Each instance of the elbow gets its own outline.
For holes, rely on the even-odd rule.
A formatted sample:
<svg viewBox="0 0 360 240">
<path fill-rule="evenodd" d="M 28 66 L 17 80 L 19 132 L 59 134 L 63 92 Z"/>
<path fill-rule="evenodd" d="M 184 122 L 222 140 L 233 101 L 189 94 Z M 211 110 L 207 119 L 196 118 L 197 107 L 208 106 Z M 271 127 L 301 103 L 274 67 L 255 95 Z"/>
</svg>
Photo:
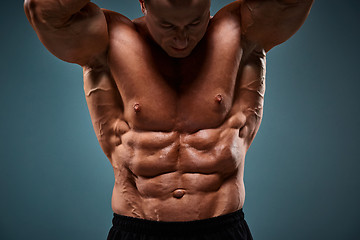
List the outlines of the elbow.
<svg viewBox="0 0 360 240">
<path fill-rule="evenodd" d="M 32 25 L 32 15 L 34 14 L 32 14 L 34 7 L 35 9 L 36 4 L 34 0 L 25 0 L 24 3 L 24 9 L 26 16 Z"/>
<path fill-rule="evenodd" d="M 24 10 L 27 17 L 31 24 L 32 24 L 35 13 L 38 8 L 38 1 L 36 0 L 25 0 L 24 3 Z"/>
<path fill-rule="evenodd" d="M 34 10 L 36 8 L 37 4 L 38 4 L 36 0 L 25 0 L 24 3 L 24 8 L 25 12 L 29 12 Z"/>
<path fill-rule="evenodd" d="M 50 1 L 46 3 L 45 4 L 43 0 L 24 0 L 24 10 L 27 17 L 31 25 L 35 28 L 35 26 L 41 24 L 46 25 L 52 27 L 63 26 L 64 22 L 68 20 L 70 17 L 66 14 L 63 13 L 62 9 L 56 9 L 57 5 L 55 0 L 50 2 Z"/>
</svg>

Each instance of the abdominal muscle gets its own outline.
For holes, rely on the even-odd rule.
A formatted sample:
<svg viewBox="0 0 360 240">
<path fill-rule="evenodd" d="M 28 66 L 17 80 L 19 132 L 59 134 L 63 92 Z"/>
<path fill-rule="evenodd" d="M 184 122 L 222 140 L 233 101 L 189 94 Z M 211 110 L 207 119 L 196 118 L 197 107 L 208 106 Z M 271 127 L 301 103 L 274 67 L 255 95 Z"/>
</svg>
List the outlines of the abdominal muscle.
<svg viewBox="0 0 360 240">
<path fill-rule="evenodd" d="M 204 129 L 192 134 L 173 132 L 155 132 L 130 130 L 121 136 L 122 143 L 117 146 L 111 157 L 115 178 L 112 200 L 113 211 L 117 214 L 157 221 L 187 221 L 204 219 L 230 213 L 242 208 L 245 197 L 245 191 L 243 181 L 243 176 L 245 152 L 244 144 L 239 136 L 239 129 L 223 126 L 216 129 Z"/>
</svg>

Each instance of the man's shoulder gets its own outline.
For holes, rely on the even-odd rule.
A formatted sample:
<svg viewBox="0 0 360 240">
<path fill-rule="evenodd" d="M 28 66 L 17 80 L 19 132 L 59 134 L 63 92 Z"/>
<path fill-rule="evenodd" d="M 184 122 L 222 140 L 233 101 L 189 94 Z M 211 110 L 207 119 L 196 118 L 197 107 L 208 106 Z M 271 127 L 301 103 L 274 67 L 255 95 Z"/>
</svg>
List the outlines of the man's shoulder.
<svg viewBox="0 0 360 240">
<path fill-rule="evenodd" d="M 105 9 L 102 9 L 105 15 L 107 23 L 108 31 L 110 38 L 110 45 L 112 40 L 119 41 L 124 41 L 128 42 L 129 41 L 134 43 L 140 39 L 146 38 L 146 25 L 144 21 L 143 17 L 132 20 L 121 14 L 120 13 Z"/>
<path fill-rule="evenodd" d="M 101 9 L 103 12 L 106 18 L 107 23 L 109 30 L 120 27 L 125 28 L 123 27 L 130 29 L 136 29 L 134 24 L 130 19 L 123 15 L 117 12 L 105 9 Z"/>
</svg>

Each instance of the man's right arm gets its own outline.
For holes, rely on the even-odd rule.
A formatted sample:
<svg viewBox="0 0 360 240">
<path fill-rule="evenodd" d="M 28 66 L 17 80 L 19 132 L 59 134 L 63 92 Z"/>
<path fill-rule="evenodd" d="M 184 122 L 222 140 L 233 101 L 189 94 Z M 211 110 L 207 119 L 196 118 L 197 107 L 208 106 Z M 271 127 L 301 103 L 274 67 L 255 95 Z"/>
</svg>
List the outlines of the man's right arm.
<svg viewBox="0 0 360 240">
<path fill-rule="evenodd" d="M 97 57 L 106 52 L 108 45 L 108 32 L 106 19 L 102 10 L 96 5 L 88 0 L 25 0 L 24 7 L 27 18 L 36 32 L 39 38 L 49 51 L 59 58 L 65 61 L 78 64 L 82 66 L 86 66 L 92 63 Z"/>
</svg>

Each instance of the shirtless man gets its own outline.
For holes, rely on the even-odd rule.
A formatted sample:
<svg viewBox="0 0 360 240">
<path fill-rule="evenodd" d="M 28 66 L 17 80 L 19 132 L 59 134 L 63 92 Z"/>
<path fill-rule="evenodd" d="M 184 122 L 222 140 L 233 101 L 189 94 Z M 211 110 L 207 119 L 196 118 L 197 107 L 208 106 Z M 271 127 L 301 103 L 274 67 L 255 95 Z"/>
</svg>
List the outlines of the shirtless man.
<svg viewBox="0 0 360 240">
<path fill-rule="evenodd" d="M 25 13 L 43 44 L 58 58 L 82 66 L 84 75 L 84 89 L 94 129 L 101 147 L 113 166 L 115 178 L 112 199 L 112 208 L 114 212 L 113 226 L 107 239 L 193 239 L 253 239 L 243 217 L 242 209 L 245 197 L 243 178 L 245 155 L 258 130 L 262 117 L 265 86 L 265 66 L 266 52 L 289 38 L 298 30 L 305 20 L 312 4 L 312 0 L 240 0 L 223 7 L 214 17 L 210 16 L 210 0 L 140 0 L 141 8 L 145 16 L 131 21 L 121 14 L 100 8 L 88 0 L 25 0 Z"/>
</svg>

